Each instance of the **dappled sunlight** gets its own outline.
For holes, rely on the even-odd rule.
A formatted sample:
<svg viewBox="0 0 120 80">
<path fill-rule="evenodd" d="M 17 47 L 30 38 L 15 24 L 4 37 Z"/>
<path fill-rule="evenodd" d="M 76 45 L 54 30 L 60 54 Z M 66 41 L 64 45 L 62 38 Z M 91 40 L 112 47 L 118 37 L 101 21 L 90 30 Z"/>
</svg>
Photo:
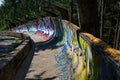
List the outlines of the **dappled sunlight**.
<svg viewBox="0 0 120 80">
<path fill-rule="evenodd" d="M 118 62 L 120 62 L 120 51 L 115 49 L 111 47 L 106 43 L 100 39 L 95 37 L 92 35 L 88 33 L 81 33 L 84 34 L 87 38 L 88 36 L 88 38 L 93 44 L 98 46 L 102 48 L 106 55 L 107 54 L 108 55 L 113 59 Z"/>
</svg>

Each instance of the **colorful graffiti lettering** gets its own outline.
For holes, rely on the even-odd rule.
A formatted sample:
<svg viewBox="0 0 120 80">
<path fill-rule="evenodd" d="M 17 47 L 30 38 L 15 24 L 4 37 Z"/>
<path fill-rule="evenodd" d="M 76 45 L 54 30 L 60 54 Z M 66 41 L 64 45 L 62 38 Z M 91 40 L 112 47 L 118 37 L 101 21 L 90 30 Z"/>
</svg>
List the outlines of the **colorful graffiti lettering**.
<svg viewBox="0 0 120 80">
<path fill-rule="evenodd" d="M 38 19 L 34 21 L 29 22 L 25 24 L 12 29 L 13 32 L 18 32 L 27 34 L 31 35 L 32 34 L 36 35 L 36 36 L 41 38 L 41 37 L 45 39 L 49 39 L 53 36 L 55 29 L 54 31 L 54 26 L 52 21 L 50 17 L 45 17 L 47 18 Z"/>
<path fill-rule="evenodd" d="M 61 75 L 61 73 L 65 75 L 63 75 L 59 76 L 63 78 L 60 80 L 92 80 L 93 76 L 92 58 L 92 54 L 91 49 L 88 42 L 82 37 L 81 36 L 77 36 L 76 31 L 76 30 L 67 24 L 63 22 L 62 23 L 64 31 L 64 40 L 63 38 L 64 42 L 64 45 L 61 51 L 62 52 L 58 54 L 60 55 L 56 57 L 55 55 L 55 58 L 57 63 L 58 69 L 59 67 L 58 71 L 60 72 Z M 79 37 L 79 41 L 78 42 L 77 37 Z M 66 75 L 63 73 L 67 73 Z M 67 77 L 64 77 L 65 76 Z"/>
</svg>

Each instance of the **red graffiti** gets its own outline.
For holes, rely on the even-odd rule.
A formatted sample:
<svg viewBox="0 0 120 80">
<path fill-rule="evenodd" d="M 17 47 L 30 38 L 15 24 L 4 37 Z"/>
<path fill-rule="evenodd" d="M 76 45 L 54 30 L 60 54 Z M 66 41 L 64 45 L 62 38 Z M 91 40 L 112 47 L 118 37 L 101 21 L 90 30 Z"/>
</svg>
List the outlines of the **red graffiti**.
<svg viewBox="0 0 120 80">
<path fill-rule="evenodd" d="M 39 24 L 39 19 L 37 19 L 36 22 L 35 26 L 36 25 L 37 28 Z"/>
</svg>

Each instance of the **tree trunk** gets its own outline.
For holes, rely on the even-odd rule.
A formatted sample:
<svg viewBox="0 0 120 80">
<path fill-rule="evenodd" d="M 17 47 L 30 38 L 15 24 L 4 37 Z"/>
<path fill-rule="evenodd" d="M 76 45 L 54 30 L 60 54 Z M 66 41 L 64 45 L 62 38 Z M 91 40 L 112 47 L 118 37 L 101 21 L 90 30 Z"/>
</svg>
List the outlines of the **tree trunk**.
<svg viewBox="0 0 120 80">
<path fill-rule="evenodd" d="M 71 11 L 70 18 L 71 16 L 70 21 L 73 22 L 73 0 L 70 0 L 70 8 L 71 6 L 70 13 Z"/>
<path fill-rule="evenodd" d="M 99 22 L 98 11 L 97 0 L 76 0 L 78 1 L 79 11 L 80 17 L 81 27 L 82 31 L 84 31 L 92 34 L 96 36 L 96 37 L 100 37 L 100 31 Z"/>
<path fill-rule="evenodd" d="M 120 50 L 120 45 L 119 47 L 120 43 L 120 22 L 119 22 L 117 34 L 116 43 L 116 49 Z"/>
</svg>

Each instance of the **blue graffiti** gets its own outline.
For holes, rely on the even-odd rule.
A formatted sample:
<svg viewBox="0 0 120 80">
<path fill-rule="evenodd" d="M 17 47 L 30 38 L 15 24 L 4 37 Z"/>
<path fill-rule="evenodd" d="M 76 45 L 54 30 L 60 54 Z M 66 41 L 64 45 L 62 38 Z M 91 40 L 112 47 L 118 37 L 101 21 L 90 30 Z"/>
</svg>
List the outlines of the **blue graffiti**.
<svg viewBox="0 0 120 80">
<path fill-rule="evenodd" d="M 71 60 L 69 59 L 68 58 L 66 54 L 65 53 L 67 49 L 67 47 L 65 43 L 63 47 L 64 48 L 62 48 L 60 53 L 55 55 L 55 59 L 57 64 L 58 72 L 59 75 L 61 80 L 70 80 L 70 74 L 69 70 L 70 66 L 69 68 Z"/>
</svg>

